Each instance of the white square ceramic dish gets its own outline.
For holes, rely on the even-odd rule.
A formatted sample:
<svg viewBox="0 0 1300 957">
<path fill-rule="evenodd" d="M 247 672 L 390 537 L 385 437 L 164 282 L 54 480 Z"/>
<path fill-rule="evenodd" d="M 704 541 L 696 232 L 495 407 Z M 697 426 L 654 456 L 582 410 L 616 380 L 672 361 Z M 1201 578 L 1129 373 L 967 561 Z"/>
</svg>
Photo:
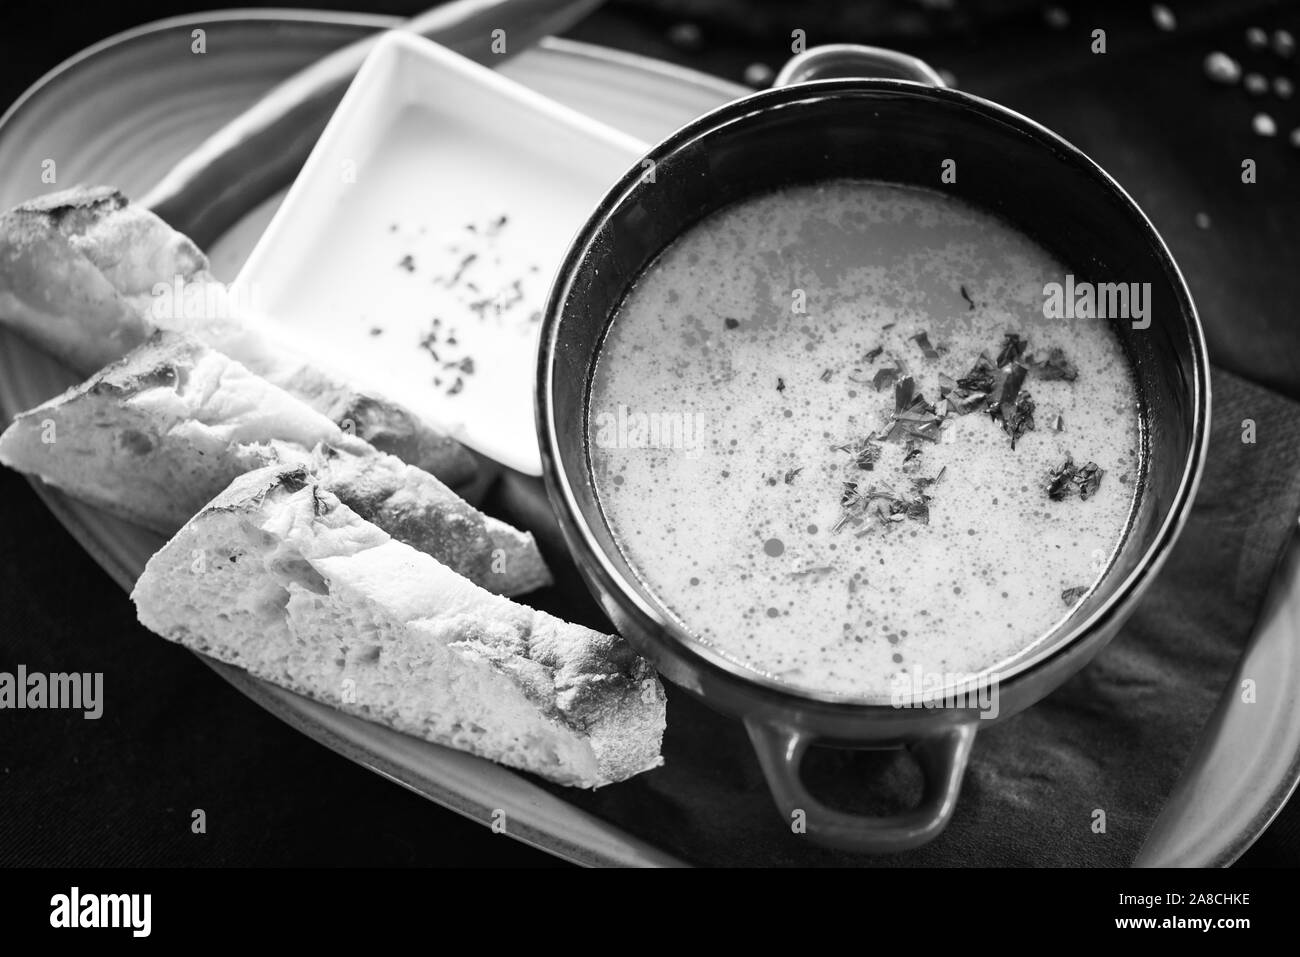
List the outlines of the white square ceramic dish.
<svg viewBox="0 0 1300 957">
<path fill-rule="evenodd" d="M 242 300 L 253 304 L 250 320 L 317 361 L 407 405 L 484 454 L 523 473 L 541 474 L 532 407 L 538 317 L 553 273 L 570 239 L 602 194 L 646 149 L 640 142 L 426 40 L 396 31 L 384 37 L 360 70 L 285 200 L 237 278 Z"/>
</svg>

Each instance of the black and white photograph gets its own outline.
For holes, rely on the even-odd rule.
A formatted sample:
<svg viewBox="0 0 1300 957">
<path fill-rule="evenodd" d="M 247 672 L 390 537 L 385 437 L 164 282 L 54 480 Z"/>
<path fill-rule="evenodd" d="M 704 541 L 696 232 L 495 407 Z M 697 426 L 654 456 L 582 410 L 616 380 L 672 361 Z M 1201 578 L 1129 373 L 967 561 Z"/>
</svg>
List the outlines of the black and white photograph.
<svg viewBox="0 0 1300 957">
<path fill-rule="evenodd" d="M 0 14 L 0 859 L 7 881 L 55 887 L 5 923 L 166 939 L 165 872 L 227 888 L 226 869 L 854 869 L 873 895 L 921 869 L 942 880 L 993 867 L 1031 894 L 1038 867 L 1092 882 L 1061 906 L 1102 931 L 1250 932 L 1259 876 L 1300 863 L 1300 251 L 1300 5 L 1293 2 L 1044 3 L 1039 0 L 331 0 L 222 9 L 185 0 L 6 2 Z"/>
</svg>

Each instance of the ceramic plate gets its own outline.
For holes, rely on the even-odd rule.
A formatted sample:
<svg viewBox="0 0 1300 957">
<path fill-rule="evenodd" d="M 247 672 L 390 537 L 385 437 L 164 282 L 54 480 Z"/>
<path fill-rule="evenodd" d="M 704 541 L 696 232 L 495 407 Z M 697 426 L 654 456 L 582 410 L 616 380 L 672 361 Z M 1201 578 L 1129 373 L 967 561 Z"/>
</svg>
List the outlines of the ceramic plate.
<svg viewBox="0 0 1300 957">
<path fill-rule="evenodd" d="M 231 12 L 164 20 L 111 38 L 87 50 L 45 77 L 0 119 L 0 204 L 6 207 L 54 187 L 40 179 L 45 159 L 55 159 L 59 187 L 81 181 L 114 183 L 131 195 L 142 195 L 181 156 L 274 83 L 344 42 L 397 22 L 378 16 L 291 11 Z M 1149 836 L 1140 864 L 1228 864 L 1243 852 L 1283 805 L 1300 775 L 1300 651 L 1294 640 L 1300 616 L 1300 560 L 1286 565 L 1263 623 L 1242 667 L 1277 682 L 1283 694 L 1258 697 L 1278 706 L 1241 705 L 1236 694 L 1224 698 L 1166 811 Z M 506 812 L 512 836 L 559 856 L 583 864 L 670 865 L 683 863 L 504 768 L 346 716 L 203 658 L 252 699 L 313 739 L 447 807 L 487 824 L 496 808 Z M 644 58 L 553 39 L 505 64 L 502 74 L 639 140 L 655 142 L 686 121 L 746 91 L 740 87 Z M 123 587 L 128 589 L 161 540 L 35 483 L 36 490 L 68 530 Z M 50 397 L 76 381 L 64 368 L 10 335 L 0 332 L 0 403 L 8 416 Z M 277 210 L 278 196 L 247 216 L 210 250 L 217 275 L 232 280 Z M 189 53 L 189 32 L 198 25 L 208 30 L 208 56 L 196 57 Z"/>
<path fill-rule="evenodd" d="M 326 367 L 346 368 L 350 378 L 404 404 L 479 452 L 521 473 L 540 476 L 541 464 L 533 411 L 537 340 L 546 292 L 568 242 L 608 187 L 644 154 L 649 145 L 420 37 L 394 32 L 386 35 L 368 57 L 235 283 L 234 301 L 255 304 L 250 319 Z"/>
</svg>

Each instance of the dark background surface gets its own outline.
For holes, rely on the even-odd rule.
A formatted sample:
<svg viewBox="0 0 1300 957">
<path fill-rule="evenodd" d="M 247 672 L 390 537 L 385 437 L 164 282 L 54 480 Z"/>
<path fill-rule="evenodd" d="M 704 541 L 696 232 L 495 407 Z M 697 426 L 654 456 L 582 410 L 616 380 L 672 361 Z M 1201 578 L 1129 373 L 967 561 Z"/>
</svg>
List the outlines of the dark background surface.
<svg viewBox="0 0 1300 957">
<path fill-rule="evenodd" d="M 753 62 L 777 68 L 788 54 L 790 29 L 805 28 L 810 42 L 876 42 L 919 55 L 955 75 L 958 86 L 1001 102 L 1047 124 L 1087 151 L 1134 195 L 1164 235 L 1187 276 L 1204 320 L 1214 362 L 1294 398 L 1300 398 L 1300 241 L 1300 150 L 1288 137 L 1300 123 L 1300 98 L 1258 97 L 1207 82 L 1200 64 L 1210 50 L 1220 49 L 1268 77 L 1298 78 L 1300 61 L 1246 48 L 1246 27 L 1300 29 L 1300 8 L 1278 3 L 1171 3 L 1178 29 L 1158 31 L 1145 4 L 1062 4 L 1070 25 L 1051 27 L 1037 2 L 744 4 L 729 0 L 614 2 L 569 33 L 570 37 L 656 56 L 739 81 Z M 0 669 L 103 671 L 112 705 L 98 722 L 63 712 L 5 712 L 0 731 L 0 864 L 549 865 L 553 860 L 409 794 L 292 731 L 241 696 L 189 653 L 148 634 L 135 621 L 132 604 L 43 507 L 22 477 L 0 470 Z M 97 39 L 149 20 L 218 6 L 174 0 L 89 5 L 77 16 L 71 6 L 8 0 L 0 14 L 0 105 L 9 103 L 45 71 Z M 1292 806 L 1245 858 L 1244 865 L 1300 864 L 1300 812 Z M 1279 133 L 1270 139 L 1252 133 L 1251 117 L 1262 110 L 1274 117 Z M 411 14 L 423 4 L 409 1 L 368 5 L 371 12 Z M 1088 50 L 1091 30 L 1106 29 L 1109 52 L 1100 58 Z M 1247 156 L 1258 162 L 1258 184 L 1242 185 L 1239 164 Z M 192 835 L 189 816 L 196 807 L 207 812 L 207 834 Z M 359 3 L 274 4 L 349 9 Z"/>
</svg>

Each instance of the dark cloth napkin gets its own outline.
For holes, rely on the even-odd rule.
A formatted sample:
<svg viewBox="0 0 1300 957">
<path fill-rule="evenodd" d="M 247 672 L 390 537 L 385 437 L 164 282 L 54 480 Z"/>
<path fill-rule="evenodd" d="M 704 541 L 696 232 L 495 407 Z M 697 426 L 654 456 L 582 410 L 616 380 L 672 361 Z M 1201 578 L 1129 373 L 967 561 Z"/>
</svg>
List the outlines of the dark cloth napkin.
<svg viewBox="0 0 1300 957">
<path fill-rule="evenodd" d="M 1293 535 L 1300 509 L 1300 405 L 1217 368 L 1212 376 L 1213 412 L 1209 458 L 1191 516 L 1170 558 L 1124 629 L 1093 663 L 1036 706 L 978 734 L 958 808 L 948 830 L 929 846 L 906 855 L 873 859 L 823 850 L 791 832 L 773 804 L 743 728 L 670 689 L 665 767 L 593 794 L 563 793 L 576 803 L 692 863 L 728 865 L 1128 865 L 1171 792 L 1250 635 L 1275 566 Z M 915 769 L 899 754 L 824 750 L 810 754 L 805 771 L 811 788 L 850 808 L 879 812 L 900 806 L 920 788 Z M 1244 419 L 1254 420 L 1256 443 L 1242 442 Z M 1105 833 L 1092 829 L 1096 809 L 1105 811 Z"/>
</svg>

